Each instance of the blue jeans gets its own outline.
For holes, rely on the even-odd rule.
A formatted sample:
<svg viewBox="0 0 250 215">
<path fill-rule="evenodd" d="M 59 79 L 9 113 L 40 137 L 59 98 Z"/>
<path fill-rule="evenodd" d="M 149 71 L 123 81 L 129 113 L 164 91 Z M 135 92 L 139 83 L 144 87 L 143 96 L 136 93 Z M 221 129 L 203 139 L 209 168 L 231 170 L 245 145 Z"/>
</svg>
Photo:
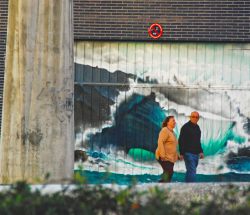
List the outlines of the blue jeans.
<svg viewBox="0 0 250 215">
<path fill-rule="evenodd" d="M 199 155 L 190 153 L 186 153 L 184 154 L 184 158 L 186 169 L 186 174 L 185 181 L 188 182 L 195 182 L 196 180 L 196 167 L 197 169 L 199 159 Z"/>
</svg>

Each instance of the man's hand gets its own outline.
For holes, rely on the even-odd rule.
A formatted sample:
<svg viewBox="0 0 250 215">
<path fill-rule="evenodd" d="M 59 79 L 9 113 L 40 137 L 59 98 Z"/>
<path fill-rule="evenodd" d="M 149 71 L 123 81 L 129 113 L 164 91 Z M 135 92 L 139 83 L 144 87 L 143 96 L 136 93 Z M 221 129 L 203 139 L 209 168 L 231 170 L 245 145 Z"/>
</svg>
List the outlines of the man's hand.
<svg viewBox="0 0 250 215">
<path fill-rule="evenodd" d="M 199 154 L 200 159 L 203 159 L 204 158 L 204 154 L 202 153 Z"/>
<path fill-rule="evenodd" d="M 183 160 L 183 155 L 179 155 L 178 158 L 179 160 Z"/>
</svg>

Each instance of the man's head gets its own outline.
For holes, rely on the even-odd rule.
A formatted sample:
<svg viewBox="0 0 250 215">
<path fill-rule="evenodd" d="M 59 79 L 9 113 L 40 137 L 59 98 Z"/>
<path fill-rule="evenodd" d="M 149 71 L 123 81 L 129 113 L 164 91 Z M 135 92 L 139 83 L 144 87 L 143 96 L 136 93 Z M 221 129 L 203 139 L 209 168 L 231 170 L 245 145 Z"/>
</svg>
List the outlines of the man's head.
<svg viewBox="0 0 250 215">
<path fill-rule="evenodd" d="M 199 113 L 195 111 L 191 113 L 190 117 L 190 121 L 195 124 L 197 124 L 197 123 L 199 119 Z"/>
</svg>

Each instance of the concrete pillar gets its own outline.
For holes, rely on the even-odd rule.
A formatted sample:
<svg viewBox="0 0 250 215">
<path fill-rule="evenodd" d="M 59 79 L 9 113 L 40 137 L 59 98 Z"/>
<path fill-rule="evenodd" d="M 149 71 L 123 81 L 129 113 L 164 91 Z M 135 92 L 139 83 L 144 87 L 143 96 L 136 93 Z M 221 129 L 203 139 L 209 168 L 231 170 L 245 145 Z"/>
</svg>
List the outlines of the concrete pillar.
<svg viewBox="0 0 250 215">
<path fill-rule="evenodd" d="M 5 73 L 2 126 L 0 152 L 0 183 L 12 183 L 19 180 L 25 180 L 32 183 L 39 183 L 44 181 L 45 175 L 49 173 L 49 181 L 60 182 L 71 179 L 73 174 L 74 130 L 73 102 L 74 88 L 73 45 L 73 0 L 9 0 L 9 8 Z"/>
</svg>

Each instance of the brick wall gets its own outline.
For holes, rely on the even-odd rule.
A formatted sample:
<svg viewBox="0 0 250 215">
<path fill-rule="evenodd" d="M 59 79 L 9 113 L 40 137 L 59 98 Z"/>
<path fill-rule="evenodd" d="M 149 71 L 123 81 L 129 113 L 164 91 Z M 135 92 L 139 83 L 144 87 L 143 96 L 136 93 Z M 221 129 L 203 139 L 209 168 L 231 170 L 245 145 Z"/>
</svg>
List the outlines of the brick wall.
<svg viewBox="0 0 250 215">
<path fill-rule="evenodd" d="M 142 41 L 152 40 L 148 35 L 147 30 L 150 25 L 155 22 L 159 22 L 163 26 L 164 34 L 159 40 L 162 41 L 211 41 L 250 42 L 250 0 L 108 0 L 74 0 L 74 23 L 75 39 L 79 40 L 92 39 L 125 40 L 144 40 Z"/>
<path fill-rule="evenodd" d="M 8 7 L 8 0 L 1 0 L 0 3 L 0 123 L 1 125 L 2 112 L 2 101 L 3 91 L 4 73 L 4 62 L 5 58 L 6 42 L 7 25 Z M 0 125 L 0 128 L 1 130 L 1 126 Z"/>
</svg>

